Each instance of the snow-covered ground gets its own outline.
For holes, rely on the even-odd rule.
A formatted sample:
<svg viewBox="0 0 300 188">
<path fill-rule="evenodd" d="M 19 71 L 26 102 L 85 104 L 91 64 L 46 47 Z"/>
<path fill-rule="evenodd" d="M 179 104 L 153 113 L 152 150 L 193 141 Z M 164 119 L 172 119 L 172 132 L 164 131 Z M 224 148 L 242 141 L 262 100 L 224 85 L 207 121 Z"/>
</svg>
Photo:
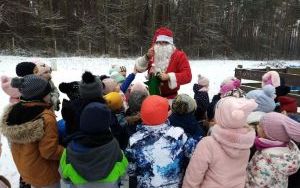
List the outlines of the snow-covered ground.
<svg viewBox="0 0 300 188">
<path fill-rule="evenodd" d="M 193 77 L 191 83 L 186 85 L 182 86 L 179 92 L 182 93 L 186 93 L 193 97 L 192 85 L 197 82 L 197 75 L 200 74 L 209 78 L 210 82 L 209 96 L 211 97 L 218 92 L 220 84 L 225 77 L 234 75 L 234 69 L 241 64 L 245 68 L 255 68 L 268 65 L 269 66 L 300 66 L 300 61 L 286 61 L 288 62 L 280 61 L 269 62 L 263 61 L 219 60 L 195 60 L 190 62 Z M 109 67 L 113 64 L 121 64 L 127 67 L 127 73 L 132 72 L 134 64 L 134 59 L 99 58 L 91 58 L 71 57 L 67 58 L 38 58 L 50 65 L 57 65 L 57 70 L 52 73 L 52 78 L 57 87 L 62 82 L 67 82 L 81 80 L 81 75 L 86 69 L 97 75 L 108 74 Z M 18 180 L 19 176 L 11 156 L 7 141 L 3 136 L 2 141 L 3 145 L 2 150 L 2 155 L 0 159 L 0 175 L 3 175 L 9 179 L 14 188 L 18 187 Z M 29 61 L 37 58 L 20 57 L 10 56 L 0 56 L 0 75 L 16 76 L 15 68 L 18 63 L 24 61 Z M 0 114 L 2 114 L 3 109 L 8 103 L 8 96 L 0 89 Z M 137 75 L 135 81 L 145 81 L 145 74 L 142 73 Z M 61 118 L 60 112 L 56 112 L 57 119 Z M 60 99 L 66 98 L 67 95 L 61 94 Z"/>
</svg>

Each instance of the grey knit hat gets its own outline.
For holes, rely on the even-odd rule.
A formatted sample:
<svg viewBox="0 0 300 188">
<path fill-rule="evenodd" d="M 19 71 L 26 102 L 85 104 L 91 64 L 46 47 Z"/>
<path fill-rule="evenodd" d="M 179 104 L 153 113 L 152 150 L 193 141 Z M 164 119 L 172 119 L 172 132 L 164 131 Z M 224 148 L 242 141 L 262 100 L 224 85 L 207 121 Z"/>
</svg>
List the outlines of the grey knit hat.
<svg viewBox="0 0 300 188">
<path fill-rule="evenodd" d="M 172 112 L 176 113 L 181 115 L 190 113 L 195 111 L 197 107 L 196 101 L 188 95 L 186 94 L 180 94 L 176 96 L 172 103 Z"/>
<path fill-rule="evenodd" d="M 79 87 L 79 91 L 81 98 L 86 99 L 93 99 L 98 98 L 101 96 L 103 96 L 103 85 L 99 78 L 95 76 L 90 72 L 87 71 L 83 73 L 81 83 L 80 81 Z"/>
<path fill-rule="evenodd" d="M 48 81 L 42 77 L 31 74 L 32 75 L 27 75 L 22 78 L 18 78 L 18 77 L 13 78 L 11 82 L 11 86 L 15 88 L 18 88 L 21 94 L 21 97 L 26 100 L 34 100 L 41 99 L 50 93 L 51 89 L 51 87 Z"/>
<path fill-rule="evenodd" d="M 134 113 L 140 112 L 141 107 L 142 103 L 144 100 L 149 94 L 147 92 L 139 91 L 132 91 L 129 96 L 128 103 L 129 108 L 133 114 Z"/>
</svg>

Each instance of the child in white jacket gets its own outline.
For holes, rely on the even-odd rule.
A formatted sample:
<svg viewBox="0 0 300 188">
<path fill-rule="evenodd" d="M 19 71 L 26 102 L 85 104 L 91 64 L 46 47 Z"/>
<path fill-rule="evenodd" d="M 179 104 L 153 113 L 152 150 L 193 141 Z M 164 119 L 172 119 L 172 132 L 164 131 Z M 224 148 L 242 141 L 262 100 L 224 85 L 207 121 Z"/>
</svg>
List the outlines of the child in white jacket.
<svg viewBox="0 0 300 188">
<path fill-rule="evenodd" d="M 296 173 L 300 166 L 300 154 L 299 150 L 297 146 L 292 140 L 300 143 L 300 123 L 297 122 L 291 119 L 287 116 L 279 113 L 271 112 L 264 115 L 260 121 L 257 132 L 258 136 L 255 141 L 255 145 L 257 150 L 255 154 L 252 158 L 247 168 L 247 178 L 246 187 L 256 187 L 284 188 L 288 187 L 288 176 Z"/>
</svg>

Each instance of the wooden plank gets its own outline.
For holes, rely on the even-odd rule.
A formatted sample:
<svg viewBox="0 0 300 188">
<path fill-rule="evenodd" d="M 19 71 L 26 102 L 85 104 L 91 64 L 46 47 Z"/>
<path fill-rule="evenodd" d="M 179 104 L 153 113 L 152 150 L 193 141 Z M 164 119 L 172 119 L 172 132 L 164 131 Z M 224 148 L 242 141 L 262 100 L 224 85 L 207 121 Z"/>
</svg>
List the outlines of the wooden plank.
<svg viewBox="0 0 300 188">
<path fill-rule="evenodd" d="M 300 68 L 287 68 L 287 73 L 294 74 L 299 74 L 300 76 Z"/>
<path fill-rule="evenodd" d="M 286 68 L 274 68 L 276 69 L 268 68 L 260 69 L 262 68 L 254 69 L 256 68 L 250 70 L 258 71 L 262 71 L 266 72 L 271 71 L 275 71 L 283 73 L 287 73 L 288 69 Z"/>
<path fill-rule="evenodd" d="M 235 77 L 241 80 L 244 79 L 259 81 L 261 81 L 262 80 L 262 76 L 266 73 L 266 71 L 262 71 L 246 69 L 242 69 L 236 68 L 235 71 Z"/>
</svg>

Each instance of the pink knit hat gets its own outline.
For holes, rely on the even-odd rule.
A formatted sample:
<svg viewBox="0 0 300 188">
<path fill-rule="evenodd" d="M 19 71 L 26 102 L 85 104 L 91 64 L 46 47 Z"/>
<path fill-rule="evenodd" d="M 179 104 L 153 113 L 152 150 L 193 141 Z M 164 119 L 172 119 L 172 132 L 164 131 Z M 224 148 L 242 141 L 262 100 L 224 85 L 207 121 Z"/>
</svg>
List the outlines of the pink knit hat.
<svg viewBox="0 0 300 188">
<path fill-rule="evenodd" d="M 260 121 L 260 125 L 262 128 L 265 134 L 268 139 L 273 140 L 284 142 L 289 142 L 291 139 L 297 141 L 295 142 L 300 142 L 300 123 L 297 122 L 285 115 L 280 113 L 275 112 L 271 112 L 266 114 L 262 117 Z"/>
<path fill-rule="evenodd" d="M 280 86 L 280 77 L 278 72 L 274 71 L 269 71 L 263 75 L 262 78 L 262 87 L 269 84 L 274 86 L 275 88 L 279 86 Z"/>
<path fill-rule="evenodd" d="M 146 85 L 140 82 L 137 82 L 133 84 L 131 88 L 131 92 L 136 91 L 138 91 L 149 94 L 149 93 L 148 89 Z"/>
<path fill-rule="evenodd" d="M 103 94 L 105 95 L 111 92 L 117 91 L 116 90 L 116 89 L 118 85 L 118 84 L 114 79 L 110 78 L 105 78 L 107 79 L 103 79 L 102 81 L 104 85 L 104 87 Z"/>
<path fill-rule="evenodd" d="M 10 100 L 9 98 L 11 104 L 19 102 L 19 97 L 20 99 L 21 94 L 18 89 L 11 86 L 11 82 L 12 78 L 7 76 L 3 76 L 5 75 L 1 76 L 1 87 L 4 92 L 8 95 L 10 96 Z"/>
<path fill-rule="evenodd" d="M 216 106 L 215 113 L 215 120 L 218 125 L 220 125 L 225 128 L 229 128 L 233 129 L 240 128 L 246 125 L 246 121 L 248 116 L 257 106 L 257 104 L 253 99 L 239 98 L 229 96 L 229 97 L 222 98 L 217 104 Z"/>
<path fill-rule="evenodd" d="M 234 77 L 227 77 L 221 84 L 220 88 L 220 92 L 222 96 L 226 95 L 226 93 L 227 93 L 234 90 L 239 88 L 241 83 L 240 80 Z"/>
<path fill-rule="evenodd" d="M 209 86 L 209 82 L 208 78 L 205 77 L 199 74 L 198 77 L 198 83 L 200 86 L 204 86 L 208 87 Z"/>
</svg>

